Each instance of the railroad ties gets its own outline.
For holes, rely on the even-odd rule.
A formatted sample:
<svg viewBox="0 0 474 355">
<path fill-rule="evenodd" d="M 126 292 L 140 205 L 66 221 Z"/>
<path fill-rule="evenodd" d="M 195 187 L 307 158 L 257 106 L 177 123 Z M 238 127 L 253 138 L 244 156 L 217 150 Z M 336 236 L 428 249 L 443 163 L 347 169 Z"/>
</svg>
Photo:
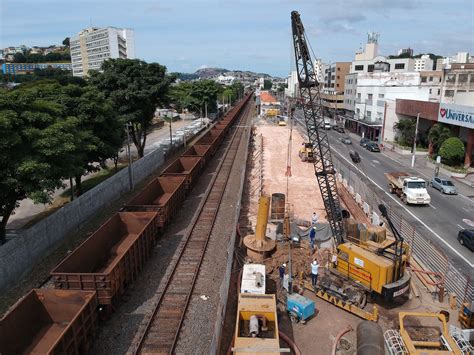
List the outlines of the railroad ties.
<svg viewBox="0 0 474 355">
<path fill-rule="evenodd" d="M 240 122 L 246 122 L 249 110 L 248 104 L 242 112 L 226 151 L 206 193 L 204 201 L 201 205 L 197 217 L 193 220 L 188 232 L 174 269 L 171 273 L 161 294 L 144 332 L 136 346 L 136 354 L 142 353 L 165 354 L 173 353 L 177 344 L 181 327 L 185 318 L 186 312 L 199 272 L 221 203 L 245 128 L 239 125 Z"/>
</svg>

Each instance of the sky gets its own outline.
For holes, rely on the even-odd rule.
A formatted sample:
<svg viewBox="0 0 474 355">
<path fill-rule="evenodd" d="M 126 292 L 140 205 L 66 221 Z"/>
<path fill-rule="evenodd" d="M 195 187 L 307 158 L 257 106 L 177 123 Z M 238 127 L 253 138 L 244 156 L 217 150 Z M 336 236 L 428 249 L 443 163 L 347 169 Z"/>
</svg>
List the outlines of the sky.
<svg viewBox="0 0 474 355">
<path fill-rule="evenodd" d="M 84 28 L 108 26 L 133 28 L 135 32 L 136 56 L 141 59 L 166 65 L 169 71 L 191 72 L 204 67 L 216 67 L 240 70 L 249 70 L 284 77 L 294 68 L 290 15 L 292 10 L 299 11 L 315 56 L 325 62 L 350 61 L 354 60 L 354 53 L 366 43 L 368 30 L 379 32 L 379 54 L 384 55 L 396 54 L 400 48 L 412 47 L 417 54 L 430 52 L 441 55 L 452 55 L 461 51 L 474 53 L 474 0 L 252 0 L 161 0 L 157 1 L 131 0 L 0 0 L 0 48 L 24 44 L 28 46 L 44 46 L 61 43 L 65 37 L 71 37 Z"/>
</svg>

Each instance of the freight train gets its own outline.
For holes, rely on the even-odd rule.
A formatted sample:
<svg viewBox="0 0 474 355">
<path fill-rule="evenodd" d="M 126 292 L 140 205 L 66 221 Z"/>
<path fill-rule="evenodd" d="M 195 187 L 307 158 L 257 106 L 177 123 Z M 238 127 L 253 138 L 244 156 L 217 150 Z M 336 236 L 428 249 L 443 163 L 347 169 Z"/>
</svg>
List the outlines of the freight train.
<svg viewBox="0 0 474 355">
<path fill-rule="evenodd" d="M 0 354 L 4 355 L 36 352 L 48 354 L 80 354 L 86 352 L 90 346 L 101 316 L 110 314 L 121 297 L 126 287 L 136 279 L 145 263 L 150 256 L 156 240 L 176 214 L 204 168 L 219 147 L 232 125 L 242 113 L 253 95 L 251 91 L 219 121 L 180 156 L 168 165 L 159 177 L 155 178 L 127 203 L 122 209 L 106 222 L 52 270 L 50 275 L 55 289 L 33 289 L 13 306 L 0 321 Z"/>
</svg>

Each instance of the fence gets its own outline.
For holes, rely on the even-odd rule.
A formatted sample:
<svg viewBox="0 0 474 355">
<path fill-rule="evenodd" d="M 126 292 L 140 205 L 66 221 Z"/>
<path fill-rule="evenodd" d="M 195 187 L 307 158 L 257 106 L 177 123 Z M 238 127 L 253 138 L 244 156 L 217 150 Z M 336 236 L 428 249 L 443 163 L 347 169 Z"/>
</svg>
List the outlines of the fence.
<svg viewBox="0 0 474 355">
<path fill-rule="evenodd" d="M 411 250 L 412 256 L 431 271 L 440 273 L 445 276 L 445 289 L 449 292 L 456 294 L 458 302 L 474 300 L 474 284 L 469 275 L 465 275 L 455 267 L 445 254 L 433 242 L 423 235 L 411 224 L 404 219 L 396 210 L 393 206 L 388 205 L 387 208 L 392 221 L 404 239 L 409 245 Z M 337 180 L 346 188 L 368 216 L 371 218 L 373 224 L 378 225 L 381 217 L 374 206 L 378 206 L 382 199 L 377 187 L 364 177 L 352 167 L 344 164 L 338 159 L 333 157 L 334 165 L 337 171 Z"/>
</svg>

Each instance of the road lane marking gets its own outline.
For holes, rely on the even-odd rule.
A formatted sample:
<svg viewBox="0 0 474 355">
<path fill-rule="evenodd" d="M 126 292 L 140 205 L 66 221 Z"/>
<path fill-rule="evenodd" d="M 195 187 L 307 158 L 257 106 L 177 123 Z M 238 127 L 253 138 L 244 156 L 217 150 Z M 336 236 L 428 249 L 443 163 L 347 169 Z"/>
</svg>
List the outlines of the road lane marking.
<svg viewBox="0 0 474 355">
<path fill-rule="evenodd" d="M 333 148 L 331 149 L 335 152 L 348 163 L 352 166 L 363 175 L 376 186 L 401 207 L 410 215 L 426 228 L 430 232 L 437 238 L 462 260 L 468 264 L 471 268 L 474 267 L 474 264 L 472 263 L 458 251 L 441 237 L 437 233 L 418 217 L 414 214 L 408 209 L 399 201 L 386 191 L 372 179 L 361 171 L 359 168 L 352 163 L 339 152 Z"/>
<path fill-rule="evenodd" d="M 370 164 L 371 166 L 375 168 L 376 168 L 375 164 L 371 163 Z"/>
<path fill-rule="evenodd" d="M 458 227 L 462 229 L 466 229 L 464 227 L 458 224 L 457 225 Z"/>
<path fill-rule="evenodd" d="M 372 162 L 376 164 L 380 164 L 381 163 L 377 160 L 372 160 Z"/>
<path fill-rule="evenodd" d="M 431 203 L 430 202 L 429 206 L 436 210 L 437 208 Z"/>
</svg>

